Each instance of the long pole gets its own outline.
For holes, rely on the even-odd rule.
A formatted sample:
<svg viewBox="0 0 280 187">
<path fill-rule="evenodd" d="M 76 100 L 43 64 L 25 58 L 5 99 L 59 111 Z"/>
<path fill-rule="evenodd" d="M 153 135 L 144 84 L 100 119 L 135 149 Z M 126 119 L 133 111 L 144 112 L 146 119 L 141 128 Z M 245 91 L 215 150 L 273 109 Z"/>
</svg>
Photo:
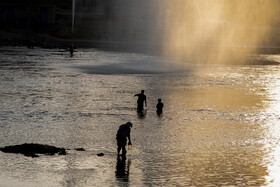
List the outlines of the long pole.
<svg viewBox="0 0 280 187">
<path fill-rule="evenodd" d="M 75 0 L 72 0 L 72 33 L 74 33 L 74 29 L 75 19 Z"/>
</svg>

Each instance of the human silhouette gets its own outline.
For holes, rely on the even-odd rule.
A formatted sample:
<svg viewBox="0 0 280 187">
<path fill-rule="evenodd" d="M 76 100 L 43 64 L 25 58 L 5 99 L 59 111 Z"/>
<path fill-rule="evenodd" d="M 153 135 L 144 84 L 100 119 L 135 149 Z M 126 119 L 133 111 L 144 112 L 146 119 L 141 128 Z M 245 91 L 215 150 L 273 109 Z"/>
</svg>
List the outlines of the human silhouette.
<svg viewBox="0 0 280 187">
<path fill-rule="evenodd" d="M 131 141 L 130 136 L 131 129 L 133 125 L 131 122 L 127 122 L 126 124 L 120 125 L 119 129 L 118 130 L 116 135 L 117 145 L 118 146 L 117 151 L 118 155 L 120 155 L 120 151 L 122 150 L 122 155 L 124 156 L 126 155 L 126 151 L 125 147 L 127 143 L 127 139 L 129 140 L 128 145 L 132 145 Z"/>
<path fill-rule="evenodd" d="M 133 97 L 138 96 L 137 105 L 137 111 L 138 113 L 142 113 L 143 111 L 143 107 L 145 102 L 145 107 L 147 107 L 146 95 L 144 94 L 144 90 L 141 90 L 141 93 L 133 95 L 135 96 Z"/>
<path fill-rule="evenodd" d="M 29 39 L 28 44 L 28 48 L 33 49 L 34 48 L 35 40 L 33 36 L 32 35 Z"/>
<path fill-rule="evenodd" d="M 73 48 L 73 44 L 72 44 L 69 49 L 70 55 L 72 57 L 73 57 L 74 49 Z"/>
<path fill-rule="evenodd" d="M 161 101 L 161 99 L 158 99 L 158 102 L 156 106 L 157 110 L 158 111 L 156 111 L 158 116 L 160 116 L 161 115 L 163 111 L 162 110 L 164 105 Z"/>
</svg>

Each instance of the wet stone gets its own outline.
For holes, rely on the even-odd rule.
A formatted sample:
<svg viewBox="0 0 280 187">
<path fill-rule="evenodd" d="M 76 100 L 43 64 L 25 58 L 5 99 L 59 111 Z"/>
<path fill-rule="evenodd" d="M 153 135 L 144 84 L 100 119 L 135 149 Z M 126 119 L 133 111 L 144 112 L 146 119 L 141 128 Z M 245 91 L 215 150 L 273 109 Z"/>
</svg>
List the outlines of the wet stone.
<svg viewBox="0 0 280 187">
<path fill-rule="evenodd" d="M 85 151 L 85 149 L 83 148 L 75 148 L 76 151 Z"/>
<path fill-rule="evenodd" d="M 1 147 L 0 149 L 2 152 L 9 153 L 13 153 L 22 154 L 25 156 L 31 157 L 35 158 L 36 157 L 40 157 L 36 154 L 53 155 L 57 154 L 60 155 L 66 155 L 66 151 L 65 148 L 59 148 L 54 146 L 39 144 L 29 144 L 25 143 L 25 144 L 9 146 Z"/>
</svg>

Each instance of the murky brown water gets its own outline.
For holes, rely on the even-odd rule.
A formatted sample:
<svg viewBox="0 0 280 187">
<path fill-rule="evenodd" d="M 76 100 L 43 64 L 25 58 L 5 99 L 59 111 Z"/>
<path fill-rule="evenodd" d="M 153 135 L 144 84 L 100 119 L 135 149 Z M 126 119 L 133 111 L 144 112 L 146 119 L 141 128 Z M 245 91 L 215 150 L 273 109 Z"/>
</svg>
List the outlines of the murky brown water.
<svg viewBox="0 0 280 187">
<path fill-rule="evenodd" d="M 81 186 L 249 186 L 280 186 L 280 150 L 279 146 L 280 134 L 280 81 L 279 66 L 275 65 L 220 66 L 216 65 L 188 65 L 184 71 L 167 67 L 161 64 L 171 60 L 135 54 L 118 53 L 98 51 L 92 49 L 80 50 L 74 54 L 74 58 L 70 58 L 64 50 L 36 49 L 30 51 L 25 48 L 0 48 L 0 146 L 4 146 L 25 143 L 41 143 L 73 149 L 65 156 L 41 156 L 37 158 L 31 158 L 20 155 L 0 153 L 0 186 Z M 126 160 L 117 160 L 115 135 L 119 125 L 129 121 L 133 122 L 132 137 L 133 149 L 129 152 Z M 145 117 L 139 117 L 136 112 L 136 98 L 132 97 L 142 89 L 146 90 L 148 105 Z M 157 117 L 155 107 L 159 97 L 165 105 L 163 116 Z M 280 56 L 260 56 L 280 61 Z M 86 148 L 85 152 L 72 151 L 78 147 Z M 105 153 L 104 157 L 95 156 L 101 152 Z"/>
</svg>

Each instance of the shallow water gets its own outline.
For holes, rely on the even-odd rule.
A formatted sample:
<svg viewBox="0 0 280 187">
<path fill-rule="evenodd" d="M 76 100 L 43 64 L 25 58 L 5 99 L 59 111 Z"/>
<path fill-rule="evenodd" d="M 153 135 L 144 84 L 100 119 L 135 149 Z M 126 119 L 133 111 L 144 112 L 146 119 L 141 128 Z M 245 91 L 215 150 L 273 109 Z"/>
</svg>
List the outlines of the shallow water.
<svg viewBox="0 0 280 187">
<path fill-rule="evenodd" d="M 65 156 L 41 156 L 37 159 L 15 154 L 0 153 L 0 186 L 75 186 L 249 186 L 280 186 L 280 160 L 280 150 L 279 146 L 280 134 L 279 128 L 280 108 L 280 82 L 279 65 L 250 65 L 236 66 L 179 64 L 171 60 L 137 54 L 99 51 L 92 49 L 79 49 L 72 59 L 65 50 L 36 48 L 32 50 L 24 48 L 7 48 L 0 48 L 0 146 L 4 146 L 25 143 L 40 143 L 69 148 L 69 154 Z M 128 153 L 126 160 L 117 160 L 115 136 L 118 126 L 130 120 L 134 125 L 131 133 L 133 148 Z M 138 116 L 136 112 L 136 98 L 132 96 L 142 89 L 146 90 L 148 105 L 145 116 Z M 155 108 L 158 98 L 164 102 L 163 116 L 157 117 Z M 280 57 L 276 55 L 259 56 L 257 57 L 280 61 Z M 73 148 L 83 147 L 86 152 L 76 152 Z M 95 154 L 103 152 L 104 157 L 99 157 Z"/>
</svg>

